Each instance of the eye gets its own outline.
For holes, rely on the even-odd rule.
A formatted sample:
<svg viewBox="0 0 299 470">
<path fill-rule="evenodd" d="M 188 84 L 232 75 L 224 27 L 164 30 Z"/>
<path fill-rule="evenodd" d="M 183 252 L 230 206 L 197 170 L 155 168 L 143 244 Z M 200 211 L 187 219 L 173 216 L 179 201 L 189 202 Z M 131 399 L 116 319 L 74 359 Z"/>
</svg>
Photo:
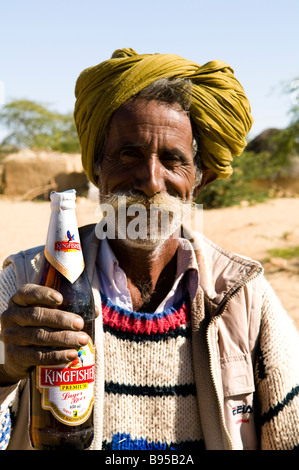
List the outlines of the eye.
<svg viewBox="0 0 299 470">
<path fill-rule="evenodd" d="M 173 154 L 167 154 L 162 157 L 163 160 L 168 161 L 181 161 L 181 157 L 177 155 Z"/>
<path fill-rule="evenodd" d="M 137 150 L 139 149 L 131 148 L 126 148 L 120 151 L 120 157 L 123 162 L 131 162 L 132 160 L 140 158 L 140 152 Z"/>
<path fill-rule="evenodd" d="M 162 155 L 160 159 L 162 163 L 166 166 L 171 167 L 182 165 L 185 163 L 185 159 L 180 155 L 176 153 L 167 153 L 163 155 Z"/>
</svg>

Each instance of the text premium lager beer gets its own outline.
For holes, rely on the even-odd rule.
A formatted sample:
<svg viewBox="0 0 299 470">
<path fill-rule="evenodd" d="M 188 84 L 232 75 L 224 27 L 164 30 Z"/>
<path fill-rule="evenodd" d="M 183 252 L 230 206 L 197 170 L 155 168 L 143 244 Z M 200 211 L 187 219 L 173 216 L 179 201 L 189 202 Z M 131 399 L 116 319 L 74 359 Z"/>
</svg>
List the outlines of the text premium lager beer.
<svg viewBox="0 0 299 470">
<path fill-rule="evenodd" d="M 78 350 L 78 358 L 67 364 L 57 366 L 38 366 L 31 372 L 31 409 L 30 438 L 33 447 L 40 450 L 68 449 L 81 450 L 89 447 L 93 438 L 93 412 L 95 369 L 94 350 L 94 326 L 95 312 L 92 291 L 84 269 L 84 263 L 75 212 L 75 190 L 71 190 L 60 193 L 52 192 L 51 197 L 51 214 L 43 262 L 39 273 L 38 284 L 51 287 L 63 294 L 63 302 L 59 309 L 79 314 L 84 320 L 84 331 L 89 335 L 90 339 L 87 345 Z"/>
</svg>

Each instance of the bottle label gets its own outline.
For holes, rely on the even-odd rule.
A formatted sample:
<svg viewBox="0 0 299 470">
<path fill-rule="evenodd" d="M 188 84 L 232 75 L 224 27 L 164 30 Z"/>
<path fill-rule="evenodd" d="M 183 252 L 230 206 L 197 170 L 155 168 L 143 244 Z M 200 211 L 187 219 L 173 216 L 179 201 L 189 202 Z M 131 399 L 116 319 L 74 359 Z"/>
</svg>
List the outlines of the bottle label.
<svg viewBox="0 0 299 470">
<path fill-rule="evenodd" d="M 80 276 L 84 268 L 84 263 L 78 231 L 74 226 L 73 231 L 65 230 L 64 239 L 59 239 L 56 234 L 49 233 L 45 249 L 45 255 L 49 262 L 63 275 L 72 283 Z"/>
<path fill-rule="evenodd" d="M 85 422 L 90 415 L 93 407 L 94 399 L 95 361 L 94 347 L 91 340 L 87 344 L 78 351 L 78 358 L 64 366 L 36 366 L 36 376 L 37 387 L 41 393 L 41 405 L 43 409 L 50 410 L 53 415 L 58 421 L 71 426 L 79 425 Z"/>
</svg>

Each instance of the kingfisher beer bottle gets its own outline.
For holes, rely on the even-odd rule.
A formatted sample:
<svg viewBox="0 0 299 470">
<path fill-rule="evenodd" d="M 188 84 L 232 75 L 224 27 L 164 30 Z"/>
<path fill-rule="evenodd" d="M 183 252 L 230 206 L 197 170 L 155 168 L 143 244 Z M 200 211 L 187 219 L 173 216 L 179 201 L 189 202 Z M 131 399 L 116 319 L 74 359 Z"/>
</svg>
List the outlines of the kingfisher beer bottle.
<svg viewBox="0 0 299 470">
<path fill-rule="evenodd" d="M 94 328 L 95 312 L 92 291 L 84 269 L 84 263 L 75 212 L 75 203 L 76 193 L 74 189 L 60 193 L 52 192 L 51 197 L 51 214 L 43 261 L 39 273 L 38 284 L 51 287 L 60 292 L 63 297 L 63 302 L 59 309 L 79 314 L 84 320 L 84 330 L 89 336 L 89 343 L 78 350 L 78 357 L 73 361 L 62 365 L 44 366 L 36 366 L 31 374 L 31 396 L 30 437 L 33 448 L 40 450 L 82 450 L 89 447 L 93 438 L 93 412 L 95 369 L 94 346 Z"/>
</svg>

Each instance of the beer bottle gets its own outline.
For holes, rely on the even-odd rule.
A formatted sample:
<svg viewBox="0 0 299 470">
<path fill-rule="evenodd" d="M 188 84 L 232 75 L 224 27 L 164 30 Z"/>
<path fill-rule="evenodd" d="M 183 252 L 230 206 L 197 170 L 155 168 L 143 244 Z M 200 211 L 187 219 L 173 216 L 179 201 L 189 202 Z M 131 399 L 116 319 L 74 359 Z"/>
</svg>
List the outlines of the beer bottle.
<svg viewBox="0 0 299 470">
<path fill-rule="evenodd" d="M 79 314 L 84 320 L 84 330 L 89 336 L 89 343 L 78 350 L 78 356 L 75 360 L 63 365 L 43 366 L 36 366 L 31 373 L 30 426 L 30 437 L 32 446 L 39 450 L 82 450 L 89 447 L 93 438 L 93 413 L 95 369 L 94 348 L 94 329 L 95 311 L 92 291 L 85 270 L 75 212 L 75 203 L 76 193 L 74 189 L 60 193 L 52 192 L 51 197 L 51 215 L 43 259 L 37 283 L 46 286 L 53 288 L 62 294 L 64 300 L 59 309 Z"/>
</svg>

